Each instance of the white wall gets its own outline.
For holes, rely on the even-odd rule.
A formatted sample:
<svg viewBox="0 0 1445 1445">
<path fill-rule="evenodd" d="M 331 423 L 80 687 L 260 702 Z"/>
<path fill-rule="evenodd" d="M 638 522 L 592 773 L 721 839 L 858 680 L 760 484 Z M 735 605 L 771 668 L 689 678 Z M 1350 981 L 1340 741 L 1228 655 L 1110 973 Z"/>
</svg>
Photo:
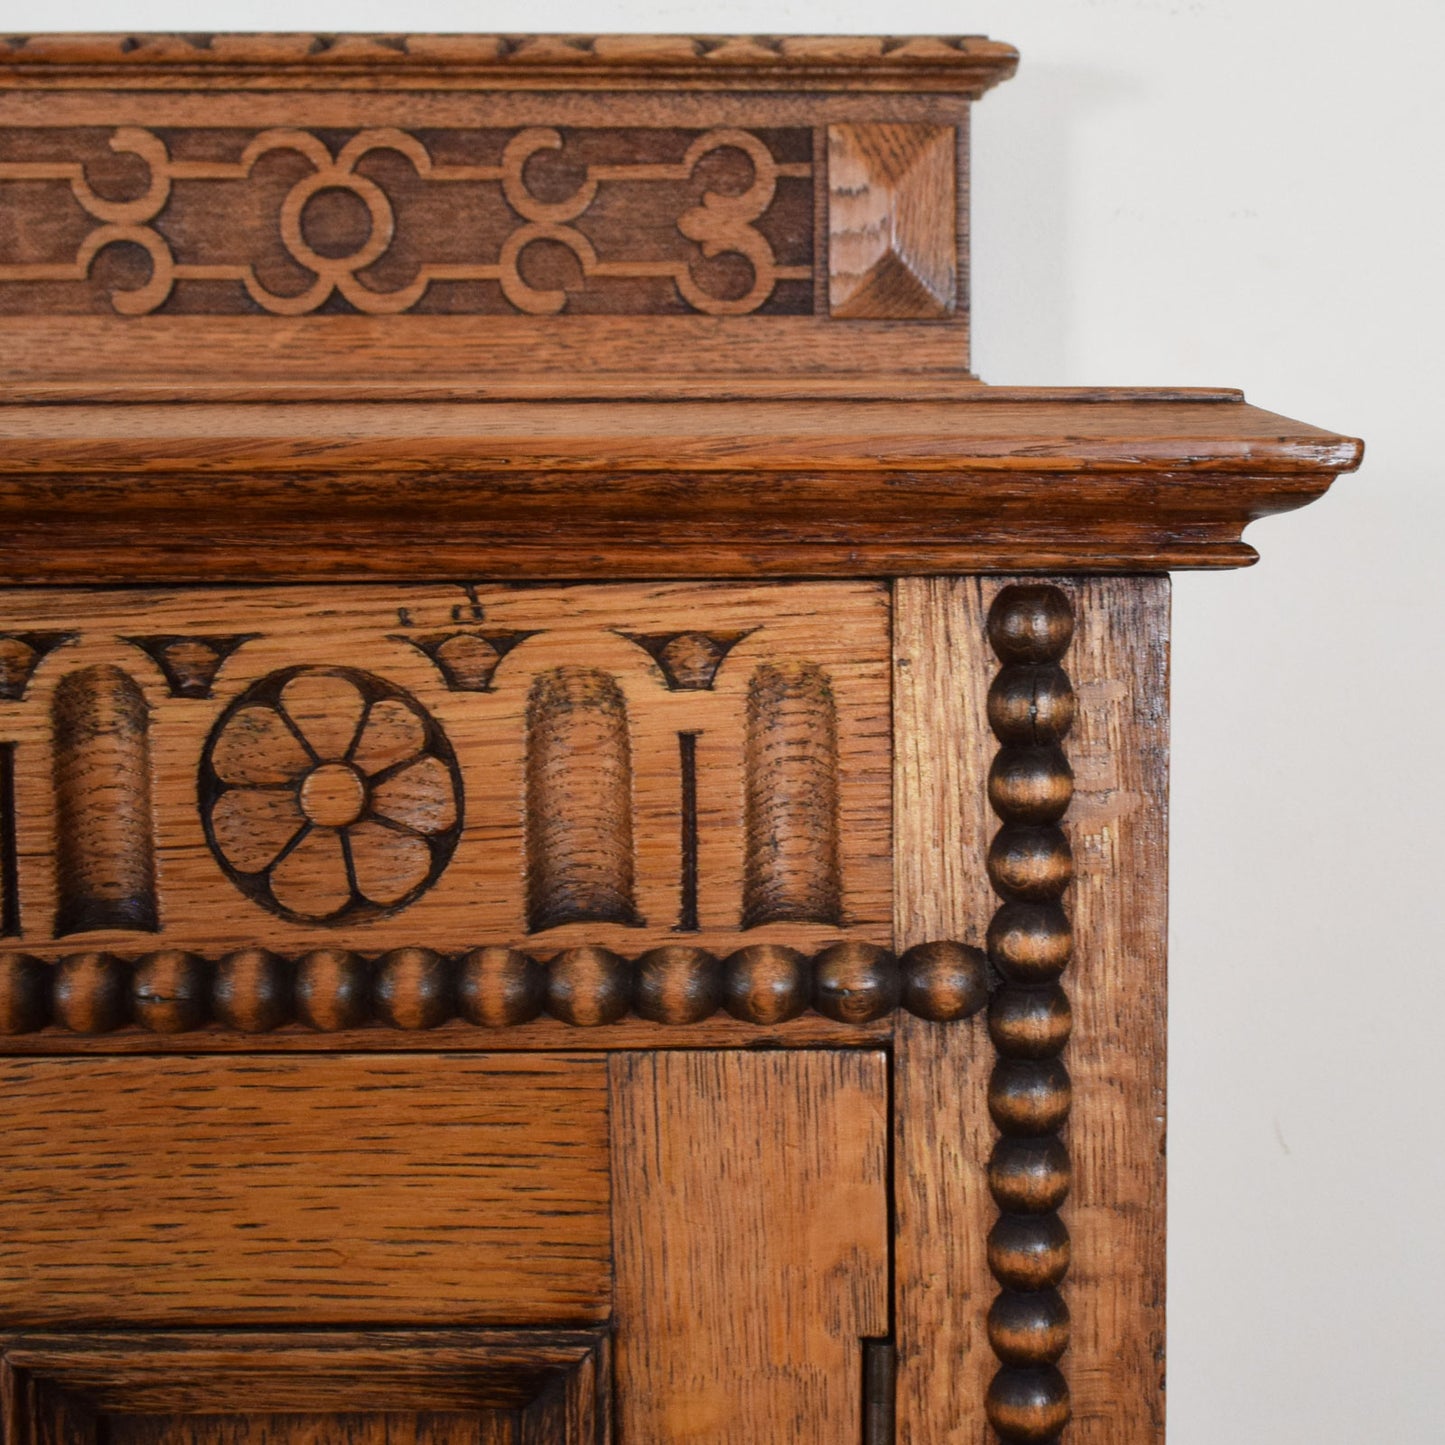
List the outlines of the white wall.
<svg viewBox="0 0 1445 1445">
<path fill-rule="evenodd" d="M 481 5 L 450 0 L 0 0 L 3 29 L 650 30 L 982 32 L 1017 43 L 1026 57 L 1020 75 L 979 107 L 975 137 L 976 367 L 991 382 L 1237 384 L 1257 403 L 1368 439 L 1366 469 L 1309 510 L 1252 529 L 1264 560 L 1254 572 L 1180 577 L 1176 594 L 1171 1076 L 1171 1444 L 1436 1445 L 1445 1438 L 1445 1174 L 1442 1009 L 1442 614 L 1434 565 L 1445 535 L 1435 442 L 1442 384 L 1445 92 L 1445 4 L 1430 0 L 1058 0 L 834 0 L 735 0 L 729 5 L 586 0 Z"/>
</svg>

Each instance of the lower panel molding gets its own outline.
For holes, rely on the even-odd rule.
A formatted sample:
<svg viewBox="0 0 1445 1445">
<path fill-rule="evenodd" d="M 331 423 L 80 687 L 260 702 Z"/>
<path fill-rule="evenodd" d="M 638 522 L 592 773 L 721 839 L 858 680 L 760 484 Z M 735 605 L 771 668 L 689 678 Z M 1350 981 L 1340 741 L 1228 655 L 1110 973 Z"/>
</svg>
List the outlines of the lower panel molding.
<svg viewBox="0 0 1445 1445">
<path fill-rule="evenodd" d="M 0 1383 L 4 1400 L 4 1437 L 9 1445 L 161 1445 L 181 1438 L 194 1445 L 302 1445 L 322 1439 L 343 1439 L 358 1445 L 607 1445 L 611 1438 L 609 1340 L 605 1331 L 481 1330 L 467 1331 L 239 1333 L 225 1332 L 11 1334 L 0 1336 Z"/>
</svg>

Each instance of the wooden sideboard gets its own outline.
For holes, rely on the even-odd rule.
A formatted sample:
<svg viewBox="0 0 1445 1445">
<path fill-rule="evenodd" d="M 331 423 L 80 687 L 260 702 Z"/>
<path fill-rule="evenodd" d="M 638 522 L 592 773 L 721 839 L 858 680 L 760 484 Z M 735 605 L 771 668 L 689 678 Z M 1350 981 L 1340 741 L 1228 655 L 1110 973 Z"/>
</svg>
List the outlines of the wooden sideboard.
<svg viewBox="0 0 1445 1445">
<path fill-rule="evenodd" d="M 1168 570 L 1247 565 L 1246 524 L 1308 502 L 1360 461 L 1360 443 L 1253 408 L 1236 391 L 988 388 L 968 369 L 969 106 L 1017 63 L 1011 48 L 981 38 L 68 36 L 12 40 L 0 53 L 0 835 L 0 1387 L 5 1445 L 840 1445 L 984 1445 L 984 1441 L 1156 1445 L 1163 1439 Z"/>
</svg>

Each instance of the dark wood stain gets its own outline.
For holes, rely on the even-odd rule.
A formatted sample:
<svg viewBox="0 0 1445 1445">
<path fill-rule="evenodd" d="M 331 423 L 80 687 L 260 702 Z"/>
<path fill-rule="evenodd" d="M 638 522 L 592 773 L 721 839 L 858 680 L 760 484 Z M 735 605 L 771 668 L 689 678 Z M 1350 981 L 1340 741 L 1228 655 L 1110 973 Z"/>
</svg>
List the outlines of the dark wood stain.
<svg viewBox="0 0 1445 1445">
<path fill-rule="evenodd" d="M 228 1334 L 217 1331 L 0 1335 L 0 1355 L 6 1379 L 6 1438 L 13 1445 L 595 1445 L 609 1442 L 610 1341 L 604 1330 L 482 1329 Z"/>
<path fill-rule="evenodd" d="M 22 927 L 16 816 L 15 742 L 0 743 L 0 937 L 19 937 Z"/>
<path fill-rule="evenodd" d="M 698 903 L 699 857 L 697 775 L 697 733 L 684 731 L 678 734 L 680 778 L 680 850 L 681 858 L 679 888 L 680 899 L 677 931 L 682 932 L 696 932 L 699 925 Z"/>
</svg>

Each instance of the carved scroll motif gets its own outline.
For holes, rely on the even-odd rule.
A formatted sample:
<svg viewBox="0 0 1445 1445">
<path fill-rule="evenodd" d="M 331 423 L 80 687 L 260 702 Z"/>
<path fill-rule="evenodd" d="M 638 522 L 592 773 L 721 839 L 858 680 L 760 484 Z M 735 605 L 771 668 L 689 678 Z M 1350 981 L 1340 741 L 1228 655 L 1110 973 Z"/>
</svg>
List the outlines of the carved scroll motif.
<svg viewBox="0 0 1445 1445">
<path fill-rule="evenodd" d="M 767 305 L 782 282 L 807 282 L 782 308 L 802 314 L 812 309 L 811 193 L 790 194 L 786 224 L 772 220 L 781 182 L 812 182 L 812 160 L 780 159 L 759 133 L 733 128 L 693 131 L 567 131 L 539 125 L 508 134 L 495 161 L 438 158 L 495 151 L 496 132 L 429 132 L 427 140 L 393 127 L 361 130 L 336 147 L 305 129 L 279 128 L 235 136 L 233 157 L 221 159 L 206 132 L 166 133 L 122 125 L 108 139 L 127 179 L 103 191 L 90 173 L 108 168 L 106 156 L 0 159 L 0 204 L 13 205 L 20 254 L 0 258 L 0 286 L 88 282 L 100 258 L 113 248 L 139 248 L 145 262 L 109 288 L 109 305 L 122 315 L 140 317 L 168 306 L 181 283 L 201 283 L 186 310 L 212 314 L 255 310 L 291 317 L 348 307 L 370 315 L 400 314 L 428 302 L 428 309 L 556 314 L 599 285 L 620 283 L 611 300 L 583 309 L 642 314 L 669 309 L 656 294 L 625 284 L 652 281 L 671 287 L 673 308 L 720 316 L 749 314 Z M 500 287 L 502 305 L 471 294 L 435 306 L 435 288 L 478 281 Z M 71 202 L 33 200 L 37 182 L 67 188 Z M 786 152 L 809 154 L 804 130 L 781 133 Z M 437 186 L 458 193 L 454 207 L 434 205 Z M 57 234 L 76 238 L 67 254 L 54 254 Z M 534 176 L 534 166 L 552 157 L 553 173 Z M 74 206 L 93 224 L 76 233 Z M 555 253 L 535 268 L 534 248 Z M 631 159 L 636 150 L 670 159 Z M 21 310 L 56 309 L 42 301 Z M 136 166 L 146 179 L 136 194 Z"/>
</svg>

